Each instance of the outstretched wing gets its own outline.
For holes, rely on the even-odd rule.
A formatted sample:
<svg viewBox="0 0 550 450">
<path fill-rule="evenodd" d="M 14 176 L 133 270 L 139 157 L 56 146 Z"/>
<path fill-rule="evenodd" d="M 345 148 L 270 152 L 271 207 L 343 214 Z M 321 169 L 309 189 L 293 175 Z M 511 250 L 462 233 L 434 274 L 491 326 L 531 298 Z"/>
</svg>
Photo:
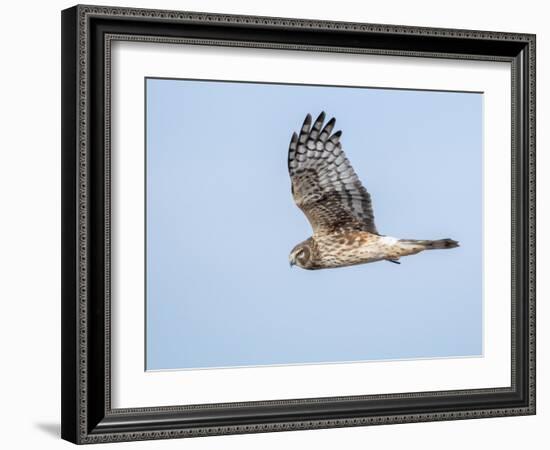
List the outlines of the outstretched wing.
<svg viewBox="0 0 550 450">
<path fill-rule="evenodd" d="M 293 134 L 289 148 L 288 165 L 292 186 L 292 193 L 296 204 L 306 215 L 315 233 L 325 233 L 340 229 L 367 231 L 378 235 L 375 224 L 370 195 L 361 183 L 343 151 L 340 142 L 341 130 L 331 134 L 335 124 L 334 117 L 322 128 L 326 114 L 322 112 L 313 125 L 311 115 L 307 115 L 299 135 Z"/>
</svg>

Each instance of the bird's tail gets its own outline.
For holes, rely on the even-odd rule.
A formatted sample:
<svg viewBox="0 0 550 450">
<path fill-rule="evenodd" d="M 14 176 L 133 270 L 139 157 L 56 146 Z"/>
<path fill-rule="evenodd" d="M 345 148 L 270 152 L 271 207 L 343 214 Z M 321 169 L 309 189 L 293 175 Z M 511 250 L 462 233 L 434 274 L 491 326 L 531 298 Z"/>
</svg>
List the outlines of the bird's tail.
<svg viewBox="0 0 550 450">
<path fill-rule="evenodd" d="M 411 246 L 420 247 L 425 250 L 440 249 L 449 249 L 459 247 L 459 243 L 457 241 L 447 238 L 446 239 L 434 240 L 423 240 L 403 239 L 399 240 L 400 243 L 406 245 L 410 244 Z"/>
</svg>

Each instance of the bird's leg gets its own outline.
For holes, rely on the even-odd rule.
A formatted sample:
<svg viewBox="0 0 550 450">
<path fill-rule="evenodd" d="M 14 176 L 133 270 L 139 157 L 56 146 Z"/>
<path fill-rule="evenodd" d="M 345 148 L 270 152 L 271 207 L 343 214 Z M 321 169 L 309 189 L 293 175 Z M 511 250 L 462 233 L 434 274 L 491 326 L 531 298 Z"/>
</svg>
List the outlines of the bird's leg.
<svg viewBox="0 0 550 450">
<path fill-rule="evenodd" d="M 391 259 L 387 259 L 387 261 L 395 264 L 401 264 L 399 261 Z"/>
</svg>

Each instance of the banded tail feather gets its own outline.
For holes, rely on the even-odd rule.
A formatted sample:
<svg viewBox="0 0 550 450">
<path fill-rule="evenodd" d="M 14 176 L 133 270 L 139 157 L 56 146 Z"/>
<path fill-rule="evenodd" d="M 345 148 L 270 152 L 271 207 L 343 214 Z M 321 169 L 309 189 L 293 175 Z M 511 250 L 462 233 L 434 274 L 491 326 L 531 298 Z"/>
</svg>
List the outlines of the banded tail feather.
<svg viewBox="0 0 550 450">
<path fill-rule="evenodd" d="M 413 246 L 422 246 L 424 250 L 443 249 L 449 249 L 459 247 L 459 242 L 449 238 L 434 240 L 424 240 L 404 239 L 400 239 L 398 242 L 405 245 L 409 244 Z"/>
</svg>

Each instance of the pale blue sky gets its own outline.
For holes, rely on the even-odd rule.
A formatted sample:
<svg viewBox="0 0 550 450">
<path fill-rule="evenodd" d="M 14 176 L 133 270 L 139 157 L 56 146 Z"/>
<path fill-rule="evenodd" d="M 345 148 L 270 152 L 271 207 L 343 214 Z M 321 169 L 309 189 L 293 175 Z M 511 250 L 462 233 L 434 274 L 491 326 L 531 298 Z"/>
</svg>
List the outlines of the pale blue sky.
<svg viewBox="0 0 550 450">
<path fill-rule="evenodd" d="M 147 79 L 147 235 L 146 368 L 150 370 L 481 355 L 482 351 L 482 94 L 361 88 Z M 331 270 L 311 271 L 288 267 L 288 255 L 293 246 L 311 235 L 310 225 L 292 200 L 287 165 L 288 144 L 293 131 L 298 130 L 306 114 L 318 115 L 321 110 L 336 118 L 336 129 L 342 129 L 343 149 L 372 197 L 377 227 L 382 234 L 403 238 L 433 239 L 450 237 L 461 242 L 460 249 L 432 251 L 401 259 L 402 265 L 381 262 Z"/>
</svg>

